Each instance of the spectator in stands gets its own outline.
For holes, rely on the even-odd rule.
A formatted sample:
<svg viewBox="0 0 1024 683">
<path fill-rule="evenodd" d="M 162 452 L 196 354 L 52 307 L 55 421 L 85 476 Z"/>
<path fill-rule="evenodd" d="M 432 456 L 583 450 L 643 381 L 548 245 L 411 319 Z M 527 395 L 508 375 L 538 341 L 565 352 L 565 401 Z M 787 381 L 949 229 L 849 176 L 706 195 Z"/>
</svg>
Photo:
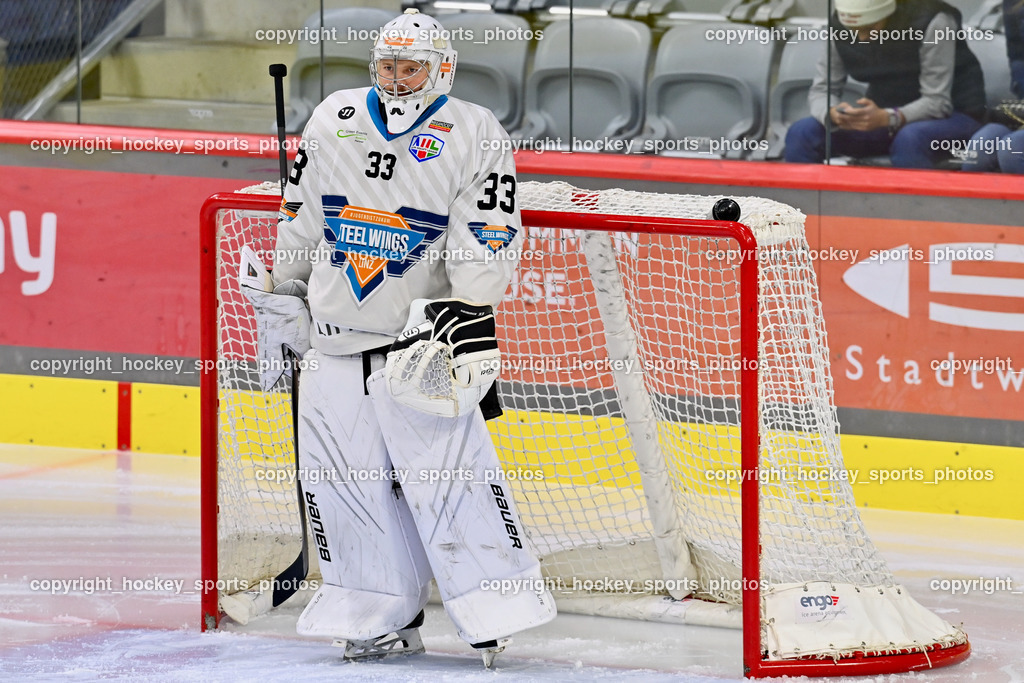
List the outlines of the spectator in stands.
<svg viewBox="0 0 1024 683">
<path fill-rule="evenodd" d="M 1024 120 L 1024 105 L 1016 109 L 1015 117 L 1004 116 L 1001 121 L 987 124 L 972 137 L 968 147 L 963 169 L 969 171 L 999 171 L 1024 174 Z M 1011 90 L 1024 104 L 1024 0 L 1003 0 L 1004 27 L 1011 78 Z"/>
<path fill-rule="evenodd" d="M 819 163 L 825 160 L 827 129 L 831 135 L 831 155 L 859 157 L 890 155 L 893 166 L 908 168 L 933 168 L 936 162 L 948 156 L 949 140 L 960 140 L 962 145 L 980 127 L 985 109 L 984 83 L 980 64 L 957 31 L 961 28 L 961 12 L 941 0 L 836 0 L 829 24 L 836 39 L 830 41 L 831 69 L 823 58 L 809 93 L 811 116 L 794 122 L 786 137 L 785 159 L 790 162 Z M 839 101 L 847 76 L 868 84 L 866 96 L 853 105 Z"/>
</svg>

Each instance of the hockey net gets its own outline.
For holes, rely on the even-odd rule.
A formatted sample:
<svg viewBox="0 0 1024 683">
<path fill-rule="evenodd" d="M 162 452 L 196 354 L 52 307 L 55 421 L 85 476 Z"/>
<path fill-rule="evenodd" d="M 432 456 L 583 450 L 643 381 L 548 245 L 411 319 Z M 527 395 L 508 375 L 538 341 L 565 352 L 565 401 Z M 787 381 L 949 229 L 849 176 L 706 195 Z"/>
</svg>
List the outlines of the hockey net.
<svg viewBox="0 0 1024 683">
<path fill-rule="evenodd" d="M 743 225 L 705 220 L 717 198 L 574 188 L 565 183 L 522 183 L 518 189 L 525 233 L 520 265 L 497 316 L 503 368 L 499 388 L 505 415 L 488 423 L 505 472 L 495 474 L 511 489 L 560 610 L 682 622 L 743 626 L 745 671 L 749 675 L 876 673 L 923 668 L 961 660 L 970 652 L 965 634 L 917 604 L 894 579 L 863 527 L 844 471 L 824 326 L 801 213 L 769 199 L 739 198 Z M 282 380 L 272 392 L 260 392 L 253 315 L 237 286 L 238 250 L 248 244 L 272 262 L 279 196 L 276 184 L 210 198 L 203 210 L 204 373 L 204 628 L 215 626 L 221 612 L 216 597 L 272 580 L 296 558 L 301 542 L 289 385 Z"/>
</svg>

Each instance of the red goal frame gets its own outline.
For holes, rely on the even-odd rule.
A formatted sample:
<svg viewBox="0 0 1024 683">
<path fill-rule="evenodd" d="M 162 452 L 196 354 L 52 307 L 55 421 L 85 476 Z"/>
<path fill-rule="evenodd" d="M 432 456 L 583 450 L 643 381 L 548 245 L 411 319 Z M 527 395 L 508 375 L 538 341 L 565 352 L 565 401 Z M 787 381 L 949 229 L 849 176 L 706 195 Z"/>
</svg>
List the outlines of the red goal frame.
<svg viewBox="0 0 1024 683">
<path fill-rule="evenodd" d="M 741 478 L 742 577 L 760 577 L 760 527 L 758 477 L 760 448 L 758 390 L 758 276 L 757 243 L 750 228 L 739 222 L 656 217 L 522 210 L 522 224 L 536 227 L 674 234 L 733 239 L 739 248 L 740 350 L 743 363 L 740 371 L 741 441 Z M 867 656 L 860 652 L 837 660 L 825 659 L 767 660 L 762 657 L 760 580 L 744 580 L 742 589 L 743 671 L 746 677 L 872 675 L 929 669 L 961 662 L 970 655 L 970 642 L 942 649 Z M 201 597 L 201 630 L 216 629 L 220 620 L 217 585 L 218 571 L 218 499 L 217 495 L 218 399 L 216 363 L 204 363 L 201 378 L 201 571 L 203 586 Z M 276 213 L 281 203 L 280 195 L 229 193 L 217 193 L 205 200 L 200 213 L 200 276 L 201 360 L 216 360 L 218 351 L 217 254 L 217 226 L 221 211 L 240 210 Z"/>
</svg>

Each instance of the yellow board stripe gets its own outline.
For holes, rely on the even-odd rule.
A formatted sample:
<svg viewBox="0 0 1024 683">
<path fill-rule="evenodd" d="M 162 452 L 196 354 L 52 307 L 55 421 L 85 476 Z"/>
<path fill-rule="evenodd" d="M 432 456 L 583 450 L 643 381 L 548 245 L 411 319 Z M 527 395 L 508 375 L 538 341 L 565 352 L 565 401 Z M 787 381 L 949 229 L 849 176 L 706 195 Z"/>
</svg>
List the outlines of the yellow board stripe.
<svg viewBox="0 0 1024 683">
<path fill-rule="evenodd" d="M 117 381 L 108 381 L 0 374 L 0 442 L 104 450 L 117 448 Z"/>
<path fill-rule="evenodd" d="M 159 453 L 194 456 L 200 455 L 200 391 L 198 387 L 141 383 L 131 383 L 131 447 L 134 452 Z"/>
<path fill-rule="evenodd" d="M 848 435 L 840 437 L 847 473 L 858 505 L 898 510 L 1024 519 L 1024 507 L 1017 502 L 1024 485 L 1024 449 L 996 446 Z M 489 424 L 498 451 L 508 454 L 507 469 L 540 471 L 545 480 L 576 486 L 602 485 L 609 488 L 640 488 L 640 478 L 622 419 L 507 410 L 504 417 Z M 0 443 L 25 444 L 94 449 L 116 449 L 117 426 L 117 381 L 0 375 Z M 132 447 L 134 451 L 195 456 L 199 453 L 199 393 L 198 388 L 138 383 L 132 385 Z M 220 398 L 233 408 L 222 413 L 225 430 L 235 434 L 239 449 L 283 466 L 292 461 L 291 443 L 268 444 L 257 421 L 290 435 L 290 413 L 287 396 L 238 391 Z M 738 454 L 738 438 L 734 428 L 675 423 L 662 431 L 662 440 L 672 440 L 679 470 L 695 476 L 695 485 L 728 497 L 738 493 L 738 480 L 717 481 L 715 472 L 738 472 L 738 455 L 714 466 L 701 463 L 695 451 L 708 447 Z M 783 470 L 788 462 L 797 463 L 800 451 L 815 445 L 813 436 L 789 434 L 772 446 L 793 451 L 779 456 Z M 551 451 L 573 449 L 578 457 L 570 462 L 551 462 Z"/>
</svg>

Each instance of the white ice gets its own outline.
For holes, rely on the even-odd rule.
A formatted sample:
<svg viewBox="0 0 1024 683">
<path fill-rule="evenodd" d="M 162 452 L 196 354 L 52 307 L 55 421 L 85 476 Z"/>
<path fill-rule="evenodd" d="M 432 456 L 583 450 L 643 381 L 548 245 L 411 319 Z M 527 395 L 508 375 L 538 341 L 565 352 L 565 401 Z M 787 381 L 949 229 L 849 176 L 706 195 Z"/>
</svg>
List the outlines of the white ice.
<svg viewBox="0 0 1024 683">
<path fill-rule="evenodd" d="M 294 635 L 294 610 L 258 619 L 245 631 L 199 632 L 199 597 L 194 585 L 200 575 L 198 460 L 193 458 L 0 445 L 0 554 L 3 564 L 0 586 L 0 680 L 135 681 L 391 681 L 559 680 L 742 681 L 739 631 L 646 623 L 564 614 L 546 626 L 517 635 L 492 672 L 483 669 L 479 658 L 460 640 L 439 606 L 430 606 L 422 633 L 429 654 L 384 662 L 344 663 L 338 648 Z M 865 510 L 865 523 L 898 578 L 920 602 L 953 623 L 962 623 L 972 642 L 972 656 L 960 665 L 918 673 L 875 677 L 873 681 L 1013 683 L 1024 681 L 1024 522 Z M 934 579 L 1009 578 L 1013 589 L 957 595 L 930 588 Z M 54 594 L 46 582 L 80 579 L 67 591 L 59 584 Z"/>
</svg>

